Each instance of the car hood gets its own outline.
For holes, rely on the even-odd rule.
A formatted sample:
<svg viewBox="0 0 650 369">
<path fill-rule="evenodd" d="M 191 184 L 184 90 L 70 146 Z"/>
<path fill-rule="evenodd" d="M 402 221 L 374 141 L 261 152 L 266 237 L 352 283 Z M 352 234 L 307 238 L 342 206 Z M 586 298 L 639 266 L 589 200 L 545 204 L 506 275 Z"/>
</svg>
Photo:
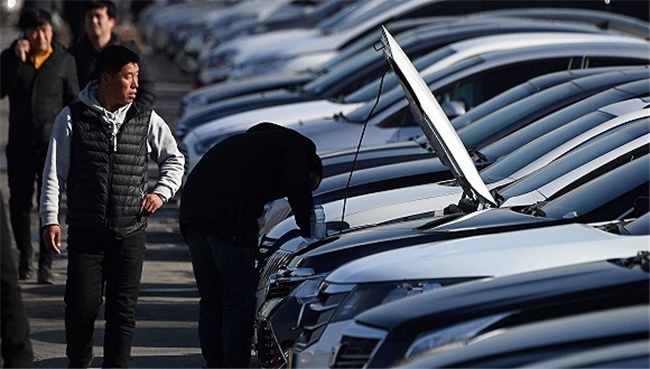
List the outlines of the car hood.
<svg viewBox="0 0 650 369">
<path fill-rule="evenodd" d="M 429 142 L 445 165 L 449 167 L 467 196 L 475 199 L 485 205 L 497 205 L 485 184 L 480 177 L 474 164 L 462 142 L 432 93 L 411 62 L 389 32 L 382 26 L 382 41 L 384 45 L 384 56 L 397 77 L 401 86 L 407 97 L 411 109 Z"/>
<path fill-rule="evenodd" d="M 639 286 L 645 285 L 644 292 L 647 299 L 648 272 L 638 265 L 625 267 L 617 263 L 606 261 L 582 263 L 566 267 L 545 269 L 534 273 L 518 274 L 506 277 L 467 283 L 438 291 L 434 294 L 425 294 L 408 299 L 404 299 L 366 311 L 355 318 L 356 322 L 393 331 L 398 327 L 409 329 L 408 326 L 422 328 L 424 323 L 429 328 L 450 325 L 453 320 L 469 320 L 473 316 L 479 316 L 495 309 L 504 310 L 526 309 L 550 302 L 555 305 L 560 303 L 559 299 L 565 302 L 580 294 L 580 298 L 585 298 L 591 294 L 604 294 L 603 288 L 629 288 L 630 283 Z M 620 241 L 613 241 L 611 249 L 615 249 Z M 643 237 L 638 238 L 637 242 L 644 242 Z M 623 241 L 627 236 L 618 236 Z M 629 257 L 634 257 L 637 253 L 631 253 Z M 645 242 L 649 239 L 646 235 Z M 628 244 L 623 242 L 623 247 Z"/>
<path fill-rule="evenodd" d="M 619 236 L 601 231 L 587 225 L 574 223 L 569 224 L 510 232 L 468 237 L 441 242 L 435 242 L 372 255 L 341 266 L 328 275 L 326 280 L 331 283 L 367 283 L 391 281 L 442 278 L 499 276 L 612 258 L 624 258 L 635 254 L 640 250 L 649 250 L 649 236 Z"/>
<path fill-rule="evenodd" d="M 567 222 L 567 220 L 557 220 L 518 213 L 509 209 L 487 209 L 474 212 L 480 214 L 487 213 L 484 222 L 480 227 L 466 227 L 464 222 L 459 223 L 460 229 L 456 231 L 437 231 L 436 225 L 454 222 L 462 213 L 447 215 L 442 215 L 438 212 L 419 215 L 414 218 L 410 217 L 367 228 L 363 227 L 350 232 L 345 232 L 340 236 L 333 236 L 311 244 L 299 251 L 291 262 L 291 266 L 298 266 L 312 268 L 316 272 L 330 271 L 349 261 L 384 251 L 458 238 L 516 230 L 527 228 L 536 228 L 561 222 Z"/>
</svg>

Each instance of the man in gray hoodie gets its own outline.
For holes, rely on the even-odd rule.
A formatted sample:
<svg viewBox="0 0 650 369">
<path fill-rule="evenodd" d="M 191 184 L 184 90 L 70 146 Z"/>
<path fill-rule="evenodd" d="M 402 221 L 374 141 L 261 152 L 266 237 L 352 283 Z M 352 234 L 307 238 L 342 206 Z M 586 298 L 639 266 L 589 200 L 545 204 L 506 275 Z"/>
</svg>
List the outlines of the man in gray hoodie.
<svg viewBox="0 0 650 369">
<path fill-rule="evenodd" d="M 105 325 L 103 367 L 128 367 L 135 324 L 135 307 L 139 293 L 142 268 L 144 259 L 147 218 L 173 196 L 180 186 L 183 173 L 184 161 L 168 126 L 155 111 L 134 101 L 138 86 L 139 58 L 134 52 L 123 46 L 109 46 L 101 52 L 95 80 L 79 93 L 80 101 L 69 105 L 60 112 L 54 123 L 44 171 L 40 210 L 45 244 L 55 253 L 60 253 L 61 229 L 59 222 L 59 201 L 61 192 L 66 187 L 68 236 L 67 240 L 68 262 L 65 302 L 66 350 L 70 367 L 86 367 L 91 363 L 94 325 L 105 290 Z M 148 157 L 158 163 L 160 174 L 151 192 L 148 187 Z"/>
</svg>

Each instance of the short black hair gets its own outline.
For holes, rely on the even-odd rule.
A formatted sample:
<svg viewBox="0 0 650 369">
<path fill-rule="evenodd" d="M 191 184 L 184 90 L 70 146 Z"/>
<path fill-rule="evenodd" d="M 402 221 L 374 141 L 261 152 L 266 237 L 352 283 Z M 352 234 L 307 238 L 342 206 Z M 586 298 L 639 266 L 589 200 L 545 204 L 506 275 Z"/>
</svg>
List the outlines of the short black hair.
<svg viewBox="0 0 650 369">
<path fill-rule="evenodd" d="M 93 10 L 106 8 L 108 16 L 113 19 L 117 19 L 117 9 L 116 4 L 109 0 L 99 0 L 97 1 L 93 1 L 86 6 L 85 12 Z"/>
<path fill-rule="evenodd" d="M 41 8 L 37 7 L 28 7 L 22 11 L 19 20 L 18 25 L 19 29 L 23 31 L 27 29 L 32 29 L 40 27 L 46 24 L 52 24 L 52 18 L 51 14 L 47 11 Z"/>
<path fill-rule="evenodd" d="M 122 45 L 112 45 L 107 47 L 100 52 L 95 72 L 97 80 L 99 79 L 102 73 L 116 74 L 126 65 L 130 63 L 140 64 L 140 58 L 136 52 Z"/>
</svg>

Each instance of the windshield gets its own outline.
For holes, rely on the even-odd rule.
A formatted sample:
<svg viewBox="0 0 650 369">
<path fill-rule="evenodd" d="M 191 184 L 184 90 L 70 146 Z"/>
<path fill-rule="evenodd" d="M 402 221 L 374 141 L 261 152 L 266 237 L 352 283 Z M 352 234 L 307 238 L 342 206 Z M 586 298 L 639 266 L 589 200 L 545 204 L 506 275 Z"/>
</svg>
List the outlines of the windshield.
<svg viewBox="0 0 650 369">
<path fill-rule="evenodd" d="M 368 96 L 373 100 L 368 101 L 362 106 L 356 110 L 346 115 L 347 120 L 355 122 L 364 122 L 375 105 L 375 101 L 378 91 L 379 83 L 377 82 L 366 86 L 345 98 L 345 103 L 351 103 L 362 95 L 362 91 L 369 94 L 372 89 L 368 87 L 375 85 L 375 89 L 374 94 Z M 403 89 L 396 87 L 385 93 L 383 92 L 380 97 L 379 102 L 373 113 L 377 114 L 400 100 L 404 100 L 404 107 L 407 106 Z M 471 65 L 462 62 L 445 70 L 434 73 L 424 78 L 425 82 L 429 84 L 441 79 L 448 74 L 454 74 L 457 70 L 466 68 Z M 391 71 L 386 78 L 393 77 L 391 80 L 397 84 L 397 80 Z M 433 94 L 440 103 L 443 95 Z M 381 90 L 387 91 L 385 82 Z M 472 64 L 479 62 L 477 59 Z M 352 97 L 356 94 L 356 98 Z"/>
<path fill-rule="evenodd" d="M 575 90 L 579 88 L 572 84 L 563 84 L 524 98 L 516 103 L 505 107 L 495 112 L 476 121 L 472 124 L 464 128 L 459 129 L 459 135 L 462 132 L 463 141 L 467 148 L 471 148 L 476 146 L 487 137 L 489 137 L 502 130 L 506 130 L 512 125 L 520 121 L 534 113 L 541 110 L 547 106 L 552 102 L 567 100 L 576 94 Z"/>
<path fill-rule="evenodd" d="M 502 157 L 493 164 L 486 168 L 481 172 L 481 176 L 486 183 L 492 183 L 506 178 L 518 171 L 536 159 L 548 153 L 559 146 L 567 142 L 581 134 L 615 117 L 614 116 L 598 111 L 573 121 L 542 136 L 535 139 L 533 138 L 537 136 L 528 136 L 528 143 L 506 156 Z M 489 153 L 489 150 L 482 150 L 483 154 Z M 498 146 L 496 142 L 494 146 Z"/>
<path fill-rule="evenodd" d="M 345 100 L 346 103 L 356 103 L 369 101 L 375 98 L 379 90 L 379 86 L 382 82 L 378 79 L 372 83 L 367 85 L 354 93 L 349 95 Z M 456 52 L 448 47 L 445 47 L 416 59 L 413 63 L 417 70 L 421 70 L 428 67 L 437 62 L 455 53 Z M 390 90 L 398 86 L 398 81 L 392 72 L 388 72 L 383 82 L 382 91 L 382 92 Z M 449 70 L 457 70 L 457 68 L 451 67 L 443 71 L 433 74 L 440 78 L 444 75 L 450 75 Z M 424 78 L 426 83 L 431 83 L 432 80 L 428 78 Z"/>
<path fill-rule="evenodd" d="M 374 18 L 376 18 L 382 15 L 392 8 L 398 5 L 399 1 L 393 0 L 384 0 L 378 5 L 373 5 L 367 6 L 361 9 L 357 9 L 349 14 L 349 15 L 333 26 L 327 27 L 327 32 L 330 33 L 339 32 L 356 26 Z M 369 4 L 363 0 L 360 5 L 364 5 Z"/>
<path fill-rule="evenodd" d="M 633 208 L 635 200 L 642 196 L 648 197 L 648 183 L 650 176 L 650 162 L 647 154 L 640 158 L 615 169 L 539 207 L 546 216 L 553 219 L 568 219 L 578 216 L 585 216 L 580 220 L 585 222 L 596 221 L 613 220 L 628 217 L 640 216 L 634 213 Z"/>
<path fill-rule="evenodd" d="M 499 195 L 505 200 L 509 198 L 533 191 L 569 172 L 634 140 L 644 135 L 647 135 L 650 130 L 650 118 L 640 119 L 607 132 L 580 146 L 569 153 L 557 159 L 538 170 L 498 190 Z M 630 155 L 623 155 L 626 157 Z"/>
<path fill-rule="evenodd" d="M 357 0 L 350 0 L 348 5 L 343 8 L 335 13 L 318 22 L 313 28 L 318 29 L 325 30 L 337 27 L 340 23 L 344 22 L 345 18 L 349 16 L 359 8 L 362 4 Z"/>
<path fill-rule="evenodd" d="M 506 155 L 530 141 L 530 137 L 538 137 L 552 130 L 562 126 L 568 121 L 583 117 L 605 106 L 642 95 L 647 95 L 648 87 L 647 80 L 641 80 L 623 85 L 627 89 L 612 88 L 580 101 L 572 104 L 532 123 L 512 133 L 500 140 L 481 149 L 481 153 L 487 157 L 496 158 Z M 464 137 L 469 133 L 465 130 L 472 132 L 473 128 L 473 124 L 466 128 L 458 130 L 459 136 Z M 600 119 L 608 119 L 613 116 L 604 112 Z M 476 140 L 484 139 L 477 135 Z M 634 90 L 628 89 L 633 86 Z M 506 121 L 507 117 L 502 118 Z M 468 142 L 473 142 L 468 139 Z"/>
<path fill-rule="evenodd" d="M 354 78 L 359 78 L 353 73 L 364 74 L 366 73 L 365 67 L 377 61 L 383 61 L 382 55 L 378 53 L 373 49 L 364 51 L 353 58 L 341 63 L 337 67 L 318 77 L 303 86 L 303 91 L 310 95 L 315 96 L 320 94 L 331 86 L 340 83 L 341 79 L 349 77 Z M 364 78 L 372 78 L 372 80 L 379 78 L 378 73 L 372 73 L 372 75 Z"/>
</svg>

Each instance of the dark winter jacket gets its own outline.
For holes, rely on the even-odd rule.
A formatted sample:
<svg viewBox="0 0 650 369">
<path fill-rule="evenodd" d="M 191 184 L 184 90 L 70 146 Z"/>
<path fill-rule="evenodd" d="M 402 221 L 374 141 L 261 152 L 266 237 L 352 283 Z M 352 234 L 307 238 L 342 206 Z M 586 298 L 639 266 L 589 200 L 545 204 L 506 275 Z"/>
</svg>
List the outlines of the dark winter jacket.
<svg viewBox="0 0 650 369">
<path fill-rule="evenodd" d="M 69 52 L 74 56 L 77 67 L 77 73 L 79 84 L 79 89 L 85 88 L 88 83 L 96 78 L 95 70 L 99 55 L 99 51 L 96 50 L 87 36 L 83 36 L 77 43 L 70 47 Z M 141 61 L 139 66 L 140 70 L 138 83 L 139 85 L 135 101 L 152 108 L 155 100 L 155 83 L 153 79 L 148 66 L 141 51 L 133 41 L 125 41 L 119 35 L 112 33 L 111 38 L 107 46 L 115 45 L 119 45 L 127 47 L 133 51 L 140 57 Z"/>
<path fill-rule="evenodd" d="M 0 99 L 8 95 L 10 101 L 8 146 L 17 148 L 26 147 L 34 147 L 47 149 L 53 122 L 62 108 L 76 100 L 79 90 L 74 59 L 61 45 L 53 42 L 53 53 L 40 68 L 36 69 L 31 61 L 23 62 L 14 54 L 15 41 L 10 48 L 4 50 L 1 55 Z"/>
<path fill-rule="evenodd" d="M 287 196 L 296 220 L 303 236 L 310 236 L 309 215 L 312 205 L 312 198 L 309 173 L 316 156 L 316 146 L 312 141 L 295 131 L 279 126 L 266 123 L 257 126 L 242 134 L 232 136 L 216 145 L 206 153 L 189 174 L 182 193 L 180 212 L 181 231 L 185 234 L 186 226 L 191 225 L 225 240 L 236 244 L 256 246 L 258 234 L 258 219 L 263 213 L 264 204 Z"/>
<path fill-rule="evenodd" d="M 70 106 L 73 124 L 70 169 L 67 181 L 67 199 L 68 209 L 66 219 L 67 224 L 102 232 L 107 229 L 113 235 L 125 237 L 146 227 L 146 217 L 140 215 L 140 207 L 142 199 L 148 191 L 148 160 L 147 139 L 151 114 L 151 109 L 137 103 L 132 104 L 120 129 L 117 138 L 117 148 L 113 148 L 113 143 L 100 114 L 80 101 Z"/>
</svg>

